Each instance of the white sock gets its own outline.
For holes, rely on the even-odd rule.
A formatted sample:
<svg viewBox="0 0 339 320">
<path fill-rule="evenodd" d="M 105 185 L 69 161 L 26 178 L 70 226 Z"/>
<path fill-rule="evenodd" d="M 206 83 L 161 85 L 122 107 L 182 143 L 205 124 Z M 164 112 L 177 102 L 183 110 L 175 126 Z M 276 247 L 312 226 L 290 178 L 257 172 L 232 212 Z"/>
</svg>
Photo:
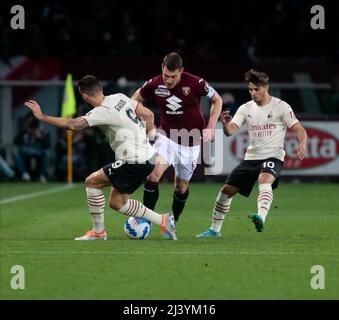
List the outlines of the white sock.
<svg viewBox="0 0 339 320">
<path fill-rule="evenodd" d="M 162 222 L 162 215 L 155 212 L 151 210 L 146 207 L 140 202 L 136 200 L 130 199 L 128 199 L 127 203 L 121 208 L 118 211 L 128 216 L 130 216 L 144 218 L 157 225 L 161 226 Z"/>
<path fill-rule="evenodd" d="M 95 232 L 99 233 L 105 230 L 104 221 L 104 213 L 100 214 L 93 214 L 92 212 L 91 216 L 92 218 L 93 228 Z"/>
<path fill-rule="evenodd" d="M 216 199 L 213 210 L 212 221 L 211 229 L 216 232 L 220 232 L 223 222 L 225 215 L 229 213 L 230 207 L 232 201 L 232 197 L 230 198 L 225 194 L 223 192 L 219 192 L 219 193 Z"/>
<path fill-rule="evenodd" d="M 271 184 L 267 183 L 262 183 L 264 184 L 259 184 L 259 193 L 257 201 L 258 209 L 258 215 L 262 217 L 265 222 L 266 217 L 268 213 L 273 200 L 273 195 L 272 188 Z"/>
<path fill-rule="evenodd" d="M 102 190 L 103 189 L 99 189 L 87 187 L 86 186 L 87 200 L 89 211 L 91 215 L 93 226 L 94 231 L 99 233 L 105 230 L 104 221 L 104 216 L 105 198 L 104 194 Z"/>
</svg>

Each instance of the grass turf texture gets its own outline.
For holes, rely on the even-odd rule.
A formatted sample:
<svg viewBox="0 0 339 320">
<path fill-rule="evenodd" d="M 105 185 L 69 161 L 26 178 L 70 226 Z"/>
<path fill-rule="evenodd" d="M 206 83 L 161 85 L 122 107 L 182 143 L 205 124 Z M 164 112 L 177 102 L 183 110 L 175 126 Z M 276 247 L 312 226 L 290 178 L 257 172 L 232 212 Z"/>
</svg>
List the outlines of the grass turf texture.
<svg viewBox="0 0 339 320">
<path fill-rule="evenodd" d="M 0 223 L 1 241 L 0 261 L 1 265 L 0 282 L 0 299 L 208 299 L 339 299 L 339 201 L 337 185 L 314 184 L 282 184 L 274 193 L 274 200 L 263 233 L 257 233 L 247 215 L 256 211 L 257 187 L 248 199 L 238 195 L 233 201 L 230 215 L 225 220 L 220 239 L 196 239 L 195 235 L 209 228 L 211 220 L 211 212 L 220 184 L 191 184 L 190 195 L 183 215 L 178 225 L 178 241 L 163 240 L 160 236 L 160 229 L 155 225 L 146 241 L 129 240 L 123 233 L 124 216 L 108 208 L 106 200 L 105 220 L 109 241 L 76 241 L 72 239 L 90 229 L 90 221 L 83 184 L 67 190 L 10 203 L 0 203 L 1 217 Z M 50 189 L 63 186 L 59 184 L 27 184 L 1 183 L 0 201 L 12 197 Z M 315 290 L 311 288 L 311 268 L 314 264 L 325 267 L 325 290 Z M 15 275 L 10 272 L 12 265 L 22 265 L 25 270 L 25 290 L 13 290 L 10 286 L 11 278 Z M 172 185 L 161 184 L 157 211 L 169 211 L 171 207 Z M 142 200 L 142 187 L 132 197 Z"/>
</svg>

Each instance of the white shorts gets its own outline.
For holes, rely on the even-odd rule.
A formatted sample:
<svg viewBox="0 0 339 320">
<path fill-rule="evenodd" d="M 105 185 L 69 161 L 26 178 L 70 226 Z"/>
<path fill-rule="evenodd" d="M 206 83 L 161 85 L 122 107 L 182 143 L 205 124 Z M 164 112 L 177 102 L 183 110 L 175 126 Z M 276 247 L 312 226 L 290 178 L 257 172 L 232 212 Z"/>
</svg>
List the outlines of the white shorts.
<svg viewBox="0 0 339 320">
<path fill-rule="evenodd" d="M 197 161 L 199 156 L 200 150 L 200 145 L 192 146 L 185 146 L 178 144 L 171 140 L 167 137 L 161 134 L 157 134 L 157 139 L 154 146 L 157 153 L 161 155 L 166 161 L 170 165 L 174 166 L 176 176 L 184 180 L 188 181 L 190 180 L 197 165 Z"/>
</svg>

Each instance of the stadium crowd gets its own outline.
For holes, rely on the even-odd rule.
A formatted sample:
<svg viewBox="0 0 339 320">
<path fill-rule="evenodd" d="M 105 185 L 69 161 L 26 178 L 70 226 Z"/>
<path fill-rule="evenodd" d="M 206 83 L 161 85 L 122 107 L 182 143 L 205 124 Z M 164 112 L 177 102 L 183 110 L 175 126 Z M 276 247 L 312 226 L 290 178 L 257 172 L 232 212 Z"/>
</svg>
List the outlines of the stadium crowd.
<svg viewBox="0 0 339 320">
<path fill-rule="evenodd" d="M 332 90 L 320 98 L 321 112 L 332 116 L 339 114 L 338 91 L 338 79 L 334 78 L 337 69 L 333 68 L 339 60 L 339 35 L 334 26 L 334 17 L 339 8 L 339 1 L 326 2 L 326 30 L 313 30 L 310 26 L 310 2 L 303 0 L 275 0 L 259 3 L 253 0 L 231 0 L 227 1 L 213 0 L 203 4 L 197 4 L 192 1 L 164 0 L 155 0 L 124 2 L 117 0 L 92 0 L 81 3 L 74 1 L 38 0 L 24 0 L 19 3 L 25 8 L 26 22 L 26 30 L 12 30 L 9 23 L 12 1 L 5 0 L 0 2 L 0 60 L 4 63 L 10 65 L 10 58 L 17 55 L 23 55 L 33 59 L 51 57 L 61 62 L 60 78 L 64 78 L 64 73 L 73 72 L 75 80 L 85 73 L 99 73 L 103 79 L 113 79 L 122 76 L 121 70 L 126 70 L 127 79 L 144 80 L 152 74 L 159 71 L 159 63 L 166 52 L 179 51 L 185 58 L 185 70 L 197 73 L 214 81 L 242 81 L 243 71 L 259 64 L 259 68 L 266 68 L 259 63 L 272 62 L 268 68 L 274 81 L 292 81 L 291 72 L 287 75 L 287 70 L 303 70 L 304 61 L 311 62 L 313 80 L 320 82 L 332 80 Z M 100 141 L 96 134 L 77 135 L 79 143 L 75 149 L 74 162 L 78 164 L 77 179 L 81 180 L 90 170 L 102 164 L 99 159 L 106 159 L 110 157 L 109 150 L 96 159 L 91 159 L 91 164 L 85 163 L 84 158 L 92 153 L 88 141 Z M 56 163 L 54 176 L 61 181 L 65 176 L 64 167 L 66 153 L 64 138 L 61 134 L 55 147 Z M 225 109 L 235 112 L 243 98 L 238 92 L 221 92 Z M 14 169 L 18 177 L 29 177 L 26 173 L 44 180 L 49 178 L 46 172 L 26 172 L 25 165 L 16 165 Z M 298 98 L 288 92 L 282 93 L 294 102 L 296 112 L 305 112 Z M 12 179 L 14 174 L 3 160 L 0 169 L 8 179 Z M 20 164 L 20 151 L 14 155 L 16 163 Z M 240 67 L 234 61 L 241 61 L 245 66 Z M 332 64 L 324 68 L 323 62 Z M 28 165 L 35 163 L 27 160 Z M 279 65 L 274 61 L 280 61 Z"/>
<path fill-rule="evenodd" d="M 209 1 L 208 4 L 197 4 L 192 1 L 164 0 L 150 0 L 137 2 L 96 0 L 87 1 L 82 4 L 72 1 L 64 2 L 49 0 L 25 0 L 20 2 L 25 7 L 27 27 L 23 32 L 14 32 L 7 23 L 11 5 L 9 1 L 2 1 L 0 5 L 0 52 L 3 59 L 16 54 L 25 54 L 32 57 L 38 57 L 45 55 L 61 58 L 81 55 L 108 56 L 125 59 L 149 56 L 159 59 L 165 52 L 176 50 L 184 53 L 186 57 L 197 57 L 201 59 L 236 59 L 281 58 L 289 59 L 302 58 L 328 58 L 334 61 L 338 58 L 339 44 L 338 34 L 331 34 L 334 21 L 331 17 L 338 9 L 338 0 L 326 4 L 326 28 L 317 33 L 310 27 L 310 2 L 302 0 L 275 0 L 262 3 L 252 0 Z"/>
</svg>

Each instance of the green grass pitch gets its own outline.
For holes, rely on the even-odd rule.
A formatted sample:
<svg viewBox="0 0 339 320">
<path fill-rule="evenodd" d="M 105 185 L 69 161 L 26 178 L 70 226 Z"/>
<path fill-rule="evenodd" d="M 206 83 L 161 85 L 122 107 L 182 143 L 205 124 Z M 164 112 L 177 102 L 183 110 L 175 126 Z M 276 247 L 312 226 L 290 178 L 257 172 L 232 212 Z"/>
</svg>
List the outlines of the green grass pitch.
<svg viewBox="0 0 339 320">
<path fill-rule="evenodd" d="M 191 184 L 190 196 L 178 227 L 178 241 L 163 240 L 160 236 L 160 229 L 155 225 L 148 239 L 141 241 L 127 239 L 123 232 L 124 215 L 111 210 L 106 203 L 105 217 L 109 240 L 83 242 L 72 239 L 90 229 L 90 219 L 87 209 L 85 190 L 81 183 L 67 190 L 8 202 L 11 197 L 27 196 L 32 193 L 43 192 L 62 186 L 58 184 L 28 184 L 2 183 L 0 198 L 1 219 L 0 223 L 1 243 L 0 260 L 1 266 L 0 281 L 1 299 L 172 299 L 176 300 L 195 299 L 339 299 L 339 187 L 334 184 L 282 184 L 274 193 L 274 201 L 266 223 L 264 233 L 257 233 L 246 215 L 256 211 L 257 187 L 248 199 L 238 195 L 233 201 L 230 215 L 225 220 L 220 239 L 196 239 L 195 235 L 207 229 L 210 225 L 212 207 L 221 184 Z M 157 211 L 170 211 L 172 196 L 172 184 L 161 184 Z M 12 265 L 22 265 L 25 271 L 25 289 L 11 289 Z M 312 289 L 311 280 L 315 275 L 310 272 L 313 265 L 322 265 L 325 271 L 325 289 Z M 142 199 L 142 188 L 138 189 L 133 198 Z"/>
</svg>

